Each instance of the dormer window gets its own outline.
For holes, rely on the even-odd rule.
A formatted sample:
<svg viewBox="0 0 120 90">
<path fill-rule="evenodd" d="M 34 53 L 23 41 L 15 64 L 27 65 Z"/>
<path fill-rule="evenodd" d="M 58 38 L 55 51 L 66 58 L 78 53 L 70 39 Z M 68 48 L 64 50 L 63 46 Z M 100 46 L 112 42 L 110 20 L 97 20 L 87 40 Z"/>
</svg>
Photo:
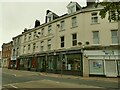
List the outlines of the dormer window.
<svg viewBox="0 0 120 90">
<path fill-rule="evenodd" d="M 81 9 L 81 6 L 76 2 L 70 2 L 67 7 L 68 8 L 68 12 L 69 14 L 77 11 Z"/>
<path fill-rule="evenodd" d="M 53 11 L 47 10 L 46 15 L 46 23 L 47 23 L 59 17 L 59 16 L 52 12 Z"/>
<path fill-rule="evenodd" d="M 49 22 L 53 20 L 53 17 L 52 12 L 49 12 L 47 16 L 47 22 Z"/>
</svg>

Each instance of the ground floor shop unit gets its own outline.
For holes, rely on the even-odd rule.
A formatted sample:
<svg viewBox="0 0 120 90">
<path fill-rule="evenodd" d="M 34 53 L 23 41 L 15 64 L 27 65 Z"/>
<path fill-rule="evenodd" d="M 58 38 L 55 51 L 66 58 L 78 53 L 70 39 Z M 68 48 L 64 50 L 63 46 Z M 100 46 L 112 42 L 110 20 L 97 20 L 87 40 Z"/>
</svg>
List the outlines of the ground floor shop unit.
<svg viewBox="0 0 120 90">
<path fill-rule="evenodd" d="M 58 51 L 54 52 L 44 53 L 39 54 L 29 55 L 19 57 L 19 63 L 20 61 L 19 68 L 19 69 L 26 70 L 36 71 L 41 72 L 53 73 L 64 74 L 74 75 L 78 75 L 82 76 L 83 72 L 82 58 L 82 54 L 80 50 L 69 50 L 67 51 L 62 51 L 56 52 Z"/>
<path fill-rule="evenodd" d="M 88 57 L 89 65 L 89 75 L 100 75 L 108 77 L 115 77 L 120 76 L 120 59 L 118 57 L 118 50 L 114 50 L 112 51 L 110 50 L 106 52 L 108 52 L 107 55 L 104 51 L 103 53 L 103 50 L 88 50 L 90 51 L 85 51 L 85 53 Z M 115 53 L 112 53 L 113 52 Z"/>
<path fill-rule="evenodd" d="M 24 55 L 17 58 L 16 64 L 17 69 L 24 70 L 34 71 L 41 72 L 51 73 L 62 74 L 74 75 L 81 76 L 89 76 L 93 75 L 98 76 L 115 77 L 120 76 L 120 61 L 118 53 L 118 50 L 106 50 L 104 53 L 104 50 L 84 50 L 84 52 L 80 52 L 82 51 L 79 49 L 75 50 L 68 50 L 54 51 L 41 53 L 37 53 L 29 55 Z"/>
</svg>

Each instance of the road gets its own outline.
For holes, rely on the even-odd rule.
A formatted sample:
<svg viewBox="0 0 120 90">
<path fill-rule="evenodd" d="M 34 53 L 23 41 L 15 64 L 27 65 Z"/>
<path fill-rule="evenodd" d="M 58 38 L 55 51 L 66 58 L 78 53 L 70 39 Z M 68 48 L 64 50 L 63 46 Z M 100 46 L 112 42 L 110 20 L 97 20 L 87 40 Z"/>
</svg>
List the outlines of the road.
<svg viewBox="0 0 120 90">
<path fill-rule="evenodd" d="M 23 71 L 19 70 L 3 69 L 2 72 L 2 85 L 3 89 L 6 88 L 17 88 L 15 89 L 24 88 L 103 88 L 108 89 L 113 88 L 111 89 L 116 89 L 118 88 L 118 84 L 117 80 L 113 81 L 106 81 L 90 79 L 76 78 L 65 78 L 64 76 L 60 76 L 60 75 L 56 77 L 53 77 L 49 76 L 49 74 L 46 75 L 39 72 Z"/>
</svg>

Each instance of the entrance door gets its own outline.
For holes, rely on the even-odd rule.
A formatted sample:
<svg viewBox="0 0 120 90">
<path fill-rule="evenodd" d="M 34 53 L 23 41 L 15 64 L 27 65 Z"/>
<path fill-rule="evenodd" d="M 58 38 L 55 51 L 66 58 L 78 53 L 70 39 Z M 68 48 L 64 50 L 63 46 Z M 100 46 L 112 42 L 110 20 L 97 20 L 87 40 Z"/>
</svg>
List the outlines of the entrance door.
<svg viewBox="0 0 120 90">
<path fill-rule="evenodd" d="M 105 60 L 105 75 L 108 77 L 117 77 L 117 72 L 116 65 L 117 65 L 115 61 L 116 60 Z"/>
</svg>

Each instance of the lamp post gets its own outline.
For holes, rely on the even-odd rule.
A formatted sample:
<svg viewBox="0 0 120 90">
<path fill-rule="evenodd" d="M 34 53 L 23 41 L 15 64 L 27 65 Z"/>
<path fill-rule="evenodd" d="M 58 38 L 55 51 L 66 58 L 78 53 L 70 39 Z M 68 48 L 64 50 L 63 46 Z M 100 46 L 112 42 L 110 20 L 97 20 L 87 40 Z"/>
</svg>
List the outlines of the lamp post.
<svg viewBox="0 0 120 90">
<path fill-rule="evenodd" d="M 55 49 L 53 55 L 54 55 L 52 63 L 53 63 L 52 66 L 53 64 L 52 68 L 53 66 L 54 73 L 56 73 L 56 66 L 54 65 L 58 65 L 56 63 L 56 54 Z"/>
<path fill-rule="evenodd" d="M 62 64 L 63 66 L 62 57 L 62 53 L 60 51 L 60 55 L 61 67 L 61 77 L 62 75 Z"/>
<path fill-rule="evenodd" d="M 48 57 L 48 52 L 46 55 L 45 66 L 46 70 L 45 71 L 47 76 L 47 70 L 48 66 L 47 63 L 48 59 L 47 61 Z"/>
</svg>

